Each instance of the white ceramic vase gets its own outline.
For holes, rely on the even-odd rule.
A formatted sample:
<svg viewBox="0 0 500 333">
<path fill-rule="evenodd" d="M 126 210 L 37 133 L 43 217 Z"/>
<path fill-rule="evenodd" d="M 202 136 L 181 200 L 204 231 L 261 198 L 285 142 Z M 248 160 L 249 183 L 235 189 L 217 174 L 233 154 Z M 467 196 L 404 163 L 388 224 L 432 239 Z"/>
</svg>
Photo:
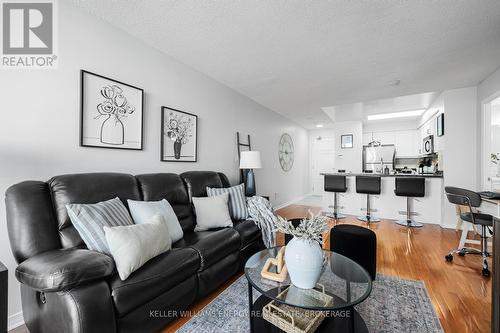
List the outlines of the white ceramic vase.
<svg viewBox="0 0 500 333">
<path fill-rule="evenodd" d="M 323 265 L 323 252 L 318 242 L 294 237 L 286 246 L 285 255 L 285 260 L 292 284 L 299 288 L 306 289 L 314 288 L 320 276 Z"/>
</svg>

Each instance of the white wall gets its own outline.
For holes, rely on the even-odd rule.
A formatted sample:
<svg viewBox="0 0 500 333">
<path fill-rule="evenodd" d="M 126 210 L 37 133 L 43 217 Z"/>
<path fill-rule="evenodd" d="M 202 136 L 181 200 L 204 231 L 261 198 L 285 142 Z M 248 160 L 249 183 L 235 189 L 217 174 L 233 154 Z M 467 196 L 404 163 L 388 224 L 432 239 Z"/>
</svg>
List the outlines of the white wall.
<svg viewBox="0 0 500 333">
<path fill-rule="evenodd" d="M 477 184 L 485 184 L 486 182 L 482 180 L 487 178 L 483 173 L 489 168 L 483 163 L 489 163 L 485 155 L 487 155 L 489 150 L 489 143 L 484 144 L 483 140 L 489 140 L 489 135 L 485 138 L 484 134 L 490 131 L 483 126 L 489 126 L 489 124 L 485 124 L 484 121 L 485 111 L 487 112 L 490 110 L 485 110 L 487 107 L 487 103 L 491 102 L 494 99 L 500 97 L 500 69 L 498 69 L 478 85 L 477 90 L 477 112 L 478 116 L 477 129 L 477 147 L 476 152 L 477 166 L 477 170 L 480 170 L 477 175 Z M 484 189 L 489 189 L 485 187 Z"/>
<path fill-rule="evenodd" d="M 334 123 L 333 129 L 335 136 L 335 168 L 339 169 L 343 169 L 349 172 L 358 173 L 362 171 L 362 121 L 340 121 Z M 353 134 L 353 148 L 347 148 L 341 149 L 341 135 L 345 135 L 348 134 Z"/>
<path fill-rule="evenodd" d="M 477 163 L 475 159 L 477 146 L 476 137 L 477 109 L 477 87 L 468 87 L 459 89 L 445 91 L 443 95 L 445 118 L 445 134 L 443 138 L 446 147 L 443 153 L 444 181 L 444 186 L 455 186 L 475 190 L 477 186 Z M 456 219 L 455 207 L 446 201 L 445 204 L 443 225 L 449 227 L 454 227 Z"/>
<path fill-rule="evenodd" d="M 218 170 L 226 173 L 232 182 L 238 181 L 239 174 L 236 147 L 236 131 L 251 135 L 253 149 L 262 152 L 263 169 L 256 171 L 257 193 L 270 195 L 276 206 L 307 193 L 308 180 L 308 135 L 306 130 L 210 78 L 178 62 L 102 21 L 60 2 L 59 7 L 59 68 L 55 70 L 2 71 L 0 75 L 0 108 L 2 115 L 0 126 L 0 192 L 4 193 L 8 186 L 26 179 L 46 180 L 52 176 L 65 173 L 105 171 L 125 172 L 133 174 L 151 172 L 181 172 L 189 170 Z M 79 147 L 79 69 L 86 69 L 145 89 L 144 128 L 144 151 L 130 151 Z M 162 104 L 199 115 L 198 145 L 199 149 L 198 163 L 160 163 L 160 108 Z M 14 315 L 21 311 L 19 289 L 13 274 L 16 265 L 10 251 L 6 228 L 4 202 L 0 200 L 0 259 L 9 269 L 9 315 Z M 289 132 L 295 143 L 295 163 L 290 173 L 281 171 L 278 160 L 278 141 L 283 132 Z"/>
</svg>

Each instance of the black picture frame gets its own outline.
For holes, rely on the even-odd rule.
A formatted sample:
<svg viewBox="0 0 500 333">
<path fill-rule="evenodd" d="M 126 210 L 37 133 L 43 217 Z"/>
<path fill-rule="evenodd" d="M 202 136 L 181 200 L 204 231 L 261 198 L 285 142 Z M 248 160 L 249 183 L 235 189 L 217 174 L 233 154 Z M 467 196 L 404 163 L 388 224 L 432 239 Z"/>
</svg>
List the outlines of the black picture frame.
<svg viewBox="0 0 500 333">
<path fill-rule="evenodd" d="M 352 148 L 353 148 L 353 134 L 344 134 L 346 135 L 341 135 L 341 149 Z"/>
<path fill-rule="evenodd" d="M 437 123 L 437 136 L 440 137 L 444 135 L 444 113 L 440 113 L 442 114 L 439 114 L 436 121 Z"/>
<path fill-rule="evenodd" d="M 190 113 L 166 106 L 161 106 L 161 130 L 160 157 L 160 161 L 165 162 L 197 162 L 198 150 L 198 116 L 194 114 Z M 174 156 L 167 156 L 170 158 L 166 158 L 165 152 L 166 148 L 166 140 L 167 134 L 165 130 L 166 112 L 176 113 L 180 115 L 184 115 L 191 118 L 187 119 L 194 119 L 193 124 L 194 122 L 194 136 L 194 141 L 191 146 L 194 147 L 194 156 L 184 156 L 183 160 L 181 153 L 178 159 L 175 155 L 175 147 L 174 150 Z M 181 150 L 182 153 L 182 147 Z"/>
<path fill-rule="evenodd" d="M 139 150 L 143 150 L 144 126 L 144 91 L 143 89 L 114 79 L 82 69 L 80 72 L 80 116 L 79 139 L 79 143 L 81 147 L 105 148 L 110 149 Z M 140 133 L 139 138 L 140 142 L 138 147 L 127 147 L 109 144 L 90 144 L 85 142 L 85 116 L 86 108 L 85 99 L 86 95 L 85 86 L 85 81 L 86 75 L 94 76 L 94 77 L 109 81 L 115 84 L 137 90 L 140 94 L 140 118 Z M 101 129 L 101 136 L 102 134 L 102 127 Z"/>
</svg>

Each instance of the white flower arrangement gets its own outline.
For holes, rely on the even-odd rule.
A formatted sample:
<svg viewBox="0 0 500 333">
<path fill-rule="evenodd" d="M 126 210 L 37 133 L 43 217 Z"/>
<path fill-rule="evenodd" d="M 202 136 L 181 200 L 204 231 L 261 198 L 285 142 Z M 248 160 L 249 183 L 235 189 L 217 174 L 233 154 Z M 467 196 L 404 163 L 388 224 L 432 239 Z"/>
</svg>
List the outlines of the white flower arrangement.
<svg viewBox="0 0 500 333">
<path fill-rule="evenodd" d="M 300 239 L 307 240 L 313 240 L 321 243 L 321 237 L 323 233 L 327 228 L 327 217 L 319 215 L 313 215 L 309 210 L 310 217 L 302 220 L 299 225 L 295 228 L 290 221 L 280 216 L 277 216 L 277 220 L 275 223 L 275 227 L 274 232 L 278 231 L 283 233 L 292 235 Z"/>
</svg>

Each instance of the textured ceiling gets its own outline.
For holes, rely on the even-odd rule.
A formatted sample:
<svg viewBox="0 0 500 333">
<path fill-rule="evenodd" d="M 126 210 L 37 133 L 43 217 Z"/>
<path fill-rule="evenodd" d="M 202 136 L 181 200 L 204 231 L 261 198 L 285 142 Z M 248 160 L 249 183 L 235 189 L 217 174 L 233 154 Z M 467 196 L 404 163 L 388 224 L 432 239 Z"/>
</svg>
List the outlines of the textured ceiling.
<svg viewBox="0 0 500 333">
<path fill-rule="evenodd" d="M 323 107 L 460 87 L 477 84 L 500 66 L 500 0 L 391 0 L 381 1 L 343 0 L 332 1 L 266 0 L 243 1 L 229 0 L 210 1 L 190 0 L 167 1 L 153 0 L 67 0 L 137 37 L 182 62 L 210 76 L 273 110 L 282 114 L 306 127 L 313 127 L 315 123 L 326 123 L 332 120 L 320 109 Z M 391 80 L 401 80 L 401 84 L 396 86 L 388 85 Z"/>
</svg>

